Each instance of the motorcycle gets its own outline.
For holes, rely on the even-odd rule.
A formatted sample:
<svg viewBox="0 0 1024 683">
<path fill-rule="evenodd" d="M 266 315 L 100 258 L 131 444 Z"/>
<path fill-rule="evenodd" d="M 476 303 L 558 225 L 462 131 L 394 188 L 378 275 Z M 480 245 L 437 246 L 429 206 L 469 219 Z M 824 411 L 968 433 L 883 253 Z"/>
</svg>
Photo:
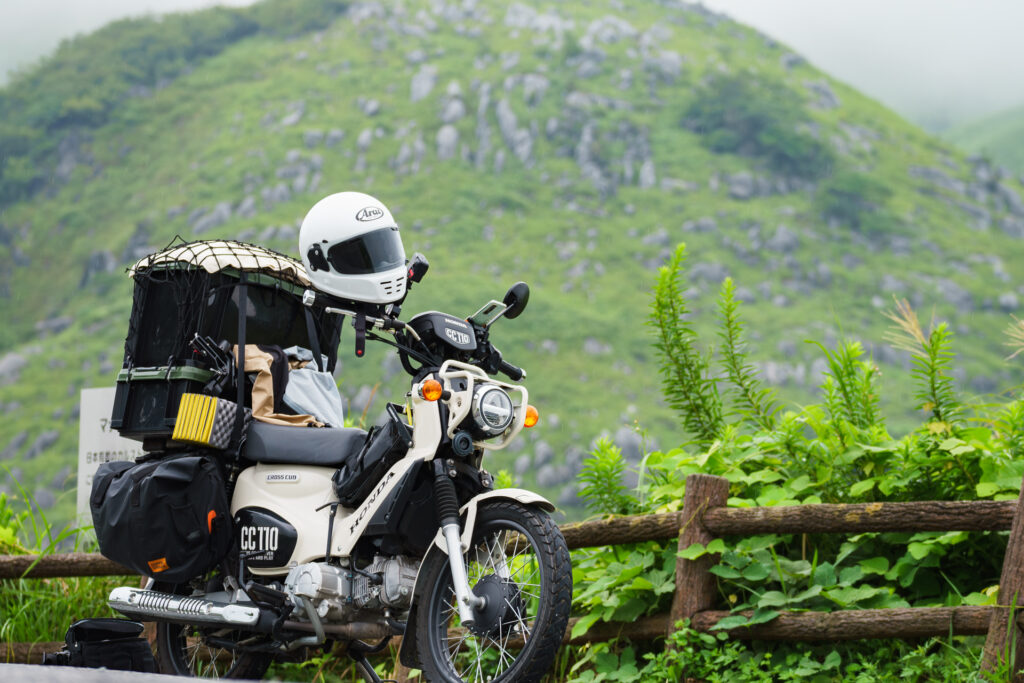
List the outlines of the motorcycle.
<svg viewBox="0 0 1024 683">
<path fill-rule="evenodd" d="M 517 282 L 501 301 L 492 300 L 467 319 L 431 310 L 401 322 L 397 306 L 370 314 L 338 305 L 325 309 L 332 315 L 350 316 L 357 324 L 357 347 L 365 338 L 393 345 L 412 380 L 404 405 L 388 403 L 385 420 L 368 434 L 358 429 L 302 429 L 252 422 L 238 460 L 226 478 L 237 545 L 234 554 L 213 571 L 180 584 L 150 580 L 145 588 L 121 586 L 110 592 L 109 605 L 129 618 L 156 622 L 157 660 L 162 672 L 192 676 L 260 679 L 274 659 L 303 659 L 314 649 L 336 644 L 356 662 L 367 682 L 381 681 L 366 657 L 383 650 L 394 636 L 401 636 L 399 656 L 403 665 L 421 670 L 427 681 L 538 681 L 552 665 L 567 627 L 572 587 L 570 558 L 564 539 L 549 515 L 555 507 L 540 495 L 517 488 L 496 489 L 482 462 L 487 453 L 504 448 L 538 418 L 520 381 L 527 373 L 506 361 L 488 337 L 498 319 L 518 317 L 528 303 L 529 287 Z M 307 289 L 306 306 L 324 295 Z"/>
</svg>

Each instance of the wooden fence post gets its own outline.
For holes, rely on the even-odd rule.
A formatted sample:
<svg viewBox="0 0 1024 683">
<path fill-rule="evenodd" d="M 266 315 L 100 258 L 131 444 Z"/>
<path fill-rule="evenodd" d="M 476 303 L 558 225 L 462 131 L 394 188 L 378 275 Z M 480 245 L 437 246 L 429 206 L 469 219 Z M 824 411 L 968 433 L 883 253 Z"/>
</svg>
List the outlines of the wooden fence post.
<svg viewBox="0 0 1024 683">
<path fill-rule="evenodd" d="M 718 560 L 718 554 L 707 554 L 695 560 L 677 558 L 675 575 L 676 585 L 668 628 L 669 635 L 674 631 L 675 625 L 679 620 L 692 618 L 696 613 L 713 607 L 717 590 L 716 577 L 708 571 Z M 703 524 L 703 514 L 710 508 L 726 506 L 730 482 L 725 478 L 711 475 L 695 474 L 687 476 L 678 542 L 680 552 L 695 543 L 708 544 L 714 537 Z"/>
<path fill-rule="evenodd" d="M 1013 519 L 1001 574 L 998 595 L 998 606 L 992 610 L 983 656 L 982 671 L 990 673 L 1007 673 L 1006 680 L 1024 681 L 1024 677 L 1015 674 L 1024 668 L 1024 632 L 1018 627 L 1016 617 L 1024 604 L 1024 483 L 1022 489 Z"/>
</svg>

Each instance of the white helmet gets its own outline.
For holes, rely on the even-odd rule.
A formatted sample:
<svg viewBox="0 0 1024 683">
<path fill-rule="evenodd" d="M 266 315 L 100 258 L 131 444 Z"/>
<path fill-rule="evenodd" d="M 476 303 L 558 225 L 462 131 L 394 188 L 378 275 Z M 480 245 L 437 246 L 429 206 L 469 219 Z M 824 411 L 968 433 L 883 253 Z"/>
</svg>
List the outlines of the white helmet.
<svg viewBox="0 0 1024 683">
<path fill-rule="evenodd" d="M 379 304 L 386 304 L 401 300 L 405 293 L 407 278 L 405 255 L 397 225 L 389 210 L 374 197 L 358 192 L 341 192 L 324 197 L 312 207 L 302 222 L 299 235 L 299 250 L 309 278 L 317 289 L 346 300 Z"/>
</svg>

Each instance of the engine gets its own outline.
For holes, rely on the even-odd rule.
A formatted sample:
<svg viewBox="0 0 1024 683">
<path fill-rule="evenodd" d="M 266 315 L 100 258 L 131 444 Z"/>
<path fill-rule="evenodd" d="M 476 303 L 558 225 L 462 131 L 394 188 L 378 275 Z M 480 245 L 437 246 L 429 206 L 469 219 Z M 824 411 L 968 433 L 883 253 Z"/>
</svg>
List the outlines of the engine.
<svg viewBox="0 0 1024 683">
<path fill-rule="evenodd" d="M 290 594 L 298 609 L 295 615 L 300 618 L 305 614 L 298 599 L 304 597 L 310 600 L 321 619 L 328 621 L 348 621 L 361 611 L 378 612 L 388 608 L 400 611 L 410 606 L 419 562 L 402 556 L 388 558 L 377 555 L 371 564 L 359 572 L 325 563 L 311 563 L 300 565 L 291 569 L 285 580 L 285 591 Z"/>
</svg>

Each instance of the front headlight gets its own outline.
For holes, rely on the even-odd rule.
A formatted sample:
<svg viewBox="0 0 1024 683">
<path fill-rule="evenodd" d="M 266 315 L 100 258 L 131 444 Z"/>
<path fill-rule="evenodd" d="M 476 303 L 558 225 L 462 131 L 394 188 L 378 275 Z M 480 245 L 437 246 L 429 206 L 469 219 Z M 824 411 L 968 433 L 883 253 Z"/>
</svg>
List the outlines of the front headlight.
<svg viewBox="0 0 1024 683">
<path fill-rule="evenodd" d="M 486 436 L 495 436 L 505 431 L 511 424 L 514 418 L 514 409 L 512 401 L 508 394 L 501 388 L 494 386 L 483 385 L 475 390 L 472 405 L 472 418 L 478 430 Z"/>
</svg>

